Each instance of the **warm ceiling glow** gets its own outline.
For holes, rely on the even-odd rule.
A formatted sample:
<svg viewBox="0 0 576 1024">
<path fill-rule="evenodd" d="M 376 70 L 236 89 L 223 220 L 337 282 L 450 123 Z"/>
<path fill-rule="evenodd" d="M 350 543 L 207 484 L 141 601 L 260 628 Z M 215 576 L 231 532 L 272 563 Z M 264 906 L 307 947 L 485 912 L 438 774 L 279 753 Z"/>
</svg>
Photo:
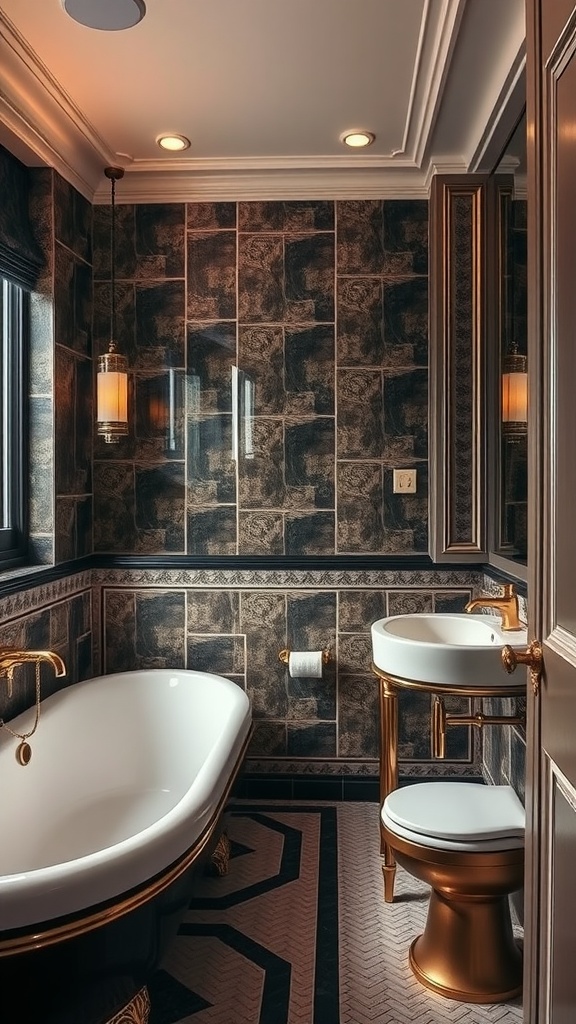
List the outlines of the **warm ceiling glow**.
<svg viewBox="0 0 576 1024">
<path fill-rule="evenodd" d="M 174 152 L 182 151 L 190 147 L 191 143 L 189 139 L 184 136 L 180 135 L 169 134 L 160 136 L 156 140 L 158 145 L 162 148 L 169 151 Z"/>
<path fill-rule="evenodd" d="M 351 130 L 343 133 L 340 137 L 340 141 L 353 148 L 360 148 L 368 146 L 374 142 L 376 136 L 372 133 L 364 130 Z"/>
<path fill-rule="evenodd" d="M 144 0 L 90 0 L 61 0 L 64 9 L 70 17 L 86 27 L 106 31 L 123 30 L 137 25 L 145 16 L 146 8 Z"/>
</svg>

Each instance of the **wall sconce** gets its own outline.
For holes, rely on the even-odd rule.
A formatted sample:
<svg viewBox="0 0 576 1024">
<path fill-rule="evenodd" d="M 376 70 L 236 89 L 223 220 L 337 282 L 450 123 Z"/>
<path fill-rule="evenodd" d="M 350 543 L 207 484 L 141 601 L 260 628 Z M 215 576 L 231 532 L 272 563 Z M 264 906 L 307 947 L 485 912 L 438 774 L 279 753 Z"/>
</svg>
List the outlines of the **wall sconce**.
<svg viewBox="0 0 576 1024">
<path fill-rule="evenodd" d="M 527 357 L 514 351 L 503 358 L 502 389 L 502 431 L 505 436 L 514 436 L 527 434 L 527 426 L 528 385 L 527 364 Z"/>
<path fill-rule="evenodd" d="M 111 237 L 110 308 L 110 339 L 108 351 L 97 359 L 97 435 L 107 443 L 117 443 L 119 438 L 128 434 L 128 370 L 127 359 L 117 351 L 116 340 L 115 277 L 115 183 L 124 176 L 124 169 L 116 167 L 107 167 L 104 172 L 111 182 Z"/>
</svg>

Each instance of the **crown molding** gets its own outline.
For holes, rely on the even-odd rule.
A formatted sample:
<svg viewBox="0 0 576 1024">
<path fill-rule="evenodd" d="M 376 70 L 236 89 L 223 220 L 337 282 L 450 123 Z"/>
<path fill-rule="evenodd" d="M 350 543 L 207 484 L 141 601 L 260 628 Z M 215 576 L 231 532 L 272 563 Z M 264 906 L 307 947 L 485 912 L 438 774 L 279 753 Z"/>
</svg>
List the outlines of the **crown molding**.
<svg viewBox="0 0 576 1024">
<path fill-rule="evenodd" d="M 29 153 L 31 164 L 45 164 L 54 168 L 76 187 L 86 198 L 91 199 L 102 173 L 103 167 L 113 163 L 113 155 L 95 130 L 9 20 L 0 9 L 0 115 L 5 129 L 12 134 Z"/>
<path fill-rule="evenodd" d="M 118 184 L 116 194 L 117 202 L 122 203 L 247 201 L 336 200 L 395 198 L 428 198 L 428 188 L 421 171 L 394 172 L 381 168 L 340 169 L 332 167 L 309 168 L 290 171 L 265 169 L 241 172 L 236 170 L 212 172 L 208 169 L 203 172 L 177 171 L 150 172 L 143 170 L 136 172 L 129 170 Z M 109 203 L 109 192 L 102 186 L 95 193 L 92 201 L 96 204 Z"/>
<path fill-rule="evenodd" d="M 411 150 L 413 164 L 419 167 L 423 166 L 424 157 L 441 103 L 451 54 L 456 44 L 458 32 L 466 4 L 466 0 L 443 0 L 442 7 L 438 14 L 435 33 L 431 30 L 427 4 L 422 25 L 421 48 L 423 57 L 427 59 L 427 72 L 425 76 L 420 75 L 420 62 L 416 62 L 413 88 L 410 100 L 412 108 L 420 115 L 413 125 L 407 124 L 407 134 L 414 137 Z"/>
<path fill-rule="evenodd" d="M 428 197 L 424 174 L 407 155 L 401 152 L 384 156 L 348 153 L 338 157 L 215 159 L 171 158 L 140 161 L 127 157 L 120 161 L 127 172 L 117 192 L 119 201 L 128 203 L 206 201 L 318 199 L 415 198 Z M 103 167 L 118 163 L 118 155 L 114 154 L 5 15 L 0 11 L 0 142 L 4 142 L 30 165 L 46 165 L 55 169 L 92 203 L 109 202 L 109 193 L 103 177 Z M 449 5 L 458 5 L 462 0 L 444 0 Z"/>
</svg>

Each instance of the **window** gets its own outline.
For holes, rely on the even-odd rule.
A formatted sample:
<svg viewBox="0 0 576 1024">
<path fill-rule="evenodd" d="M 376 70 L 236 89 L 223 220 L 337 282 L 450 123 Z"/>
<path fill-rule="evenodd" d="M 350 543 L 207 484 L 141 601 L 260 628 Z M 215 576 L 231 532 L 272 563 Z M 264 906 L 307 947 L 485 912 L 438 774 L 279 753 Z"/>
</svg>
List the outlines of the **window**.
<svg viewBox="0 0 576 1024">
<path fill-rule="evenodd" d="M 26 553 L 27 541 L 27 517 L 26 400 L 25 340 L 27 333 L 29 296 L 26 291 L 4 278 L 0 277 L 1 360 L 0 365 L 0 427 L 2 456 L 0 478 L 0 569 L 22 560 Z"/>
</svg>

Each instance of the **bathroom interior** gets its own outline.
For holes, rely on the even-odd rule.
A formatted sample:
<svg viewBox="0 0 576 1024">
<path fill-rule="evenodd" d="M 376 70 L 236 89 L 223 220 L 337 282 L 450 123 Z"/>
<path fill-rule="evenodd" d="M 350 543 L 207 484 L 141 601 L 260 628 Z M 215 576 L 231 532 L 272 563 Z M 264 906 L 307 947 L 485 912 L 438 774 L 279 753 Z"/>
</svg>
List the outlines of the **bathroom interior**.
<svg viewBox="0 0 576 1024">
<path fill-rule="evenodd" d="M 487 86 L 471 90 L 485 123 L 465 155 L 402 173 L 360 151 L 331 179 L 339 160 L 301 163 L 302 174 L 273 175 L 273 159 L 245 182 L 215 158 L 212 171 L 157 149 L 139 169 L 123 151 L 118 120 L 105 143 L 80 113 L 82 64 L 68 66 L 65 90 L 58 82 L 54 31 L 80 47 L 106 45 L 117 62 L 134 53 L 159 4 L 134 0 L 138 23 L 110 33 L 89 25 L 93 4 L 54 2 L 25 12 L 18 0 L 0 2 L 1 71 L 0 142 L 0 273 L 28 294 L 26 404 L 14 448 L 26 482 L 25 548 L 5 558 L 0 576 L 0 663 L 3 651 L 53 652 L 64 661 L 66 675 L 19 663 L 0 690 L 1 724 L 34 711 L 40 677 L 42 701 L 87 680 L 140 670 L 190 670 L 220 675 L 236 684 L 249 697 L 253 729 L 233 790 L 237 806 L 356 807 L 373 814 L 367 840 L 378 871 L 374 891 L 378 914 L 385 915 L 379 810 L 383 795 L 382 672 L 375 663 L 372 624 L 394 617 L 494 614 L 505 625 L 499 600 L 510 584 L 524 644 L 528 610 L 528 418 L 524 399 L 508 410 L 506 388 L 525 387 L 527 378 L 527 230 L 524 0 L 411 3 L 421 69 L 436 70 L 426 46 L 441 40 L 447 70 L 438 91 L 434 125 L 448 133 L 475 33 L 489 33 L 492 73 L 485 73 L 486 58 L 470 61 L 469 73 Z M 399 687 L 394 751 L 401 790 L 445 781 L 507 787 L 525 801 L 527 687 L 522 671 L 510 680 L 495 660 L 496 686 L 471 697 L 456 686 L 440 700 L 432 687 Z M 96 370 L 110 343 L 111 304 L 115 345 L 128 363 L 127 429 L 110 444 L 96 408 Z M 457 1004 L 415 984 L 407 1004 L 375 1021 L 450 1020 Z M 303 1015 L 237 1017 L 238 1021 L 333 1024 L 364 1020 L 357 1007 L 324 1020 L 308 1006 Z M 475 1006 L 467 1019 L 522 1021 L 522 997 L 514 991 L 507 1016 L 491 1017 L 508 1003 Z M 189 1008 L 172 1017 L 152 1007 L 151 1024 L 230 1019 Z M 511 899 L 515 935 L 525 922 L 521 887 Z M 129 1016 L 86 1016 L 96 1024 L 122 1019 L 147 1024 L 134 1005 Z M 88 148 L 102 156 L 100 170 L 86 174 Z M 114 184 L 104 172 L 112 163 L 127 168 Z M 443 715 L 441 754 L 430 723 Z M 330 38 L 331 3 L 322 3 L 323 28 Z M 294 24 L 306 24 L 302 4 L 295 3 Z M 412 937 L 399 942 L 403 970 Z M 313 19 L 309 36 L 317 43 L 323 34 Z M 426 109 L 415 75 L 414 102 Z M 261 18 L 263 4 L 253 0 L 247 7 Z M 363 0 L 368 18 L 379 5 Z M 207 5 L 192 3 L 197 19 Z"/>
</svg>

